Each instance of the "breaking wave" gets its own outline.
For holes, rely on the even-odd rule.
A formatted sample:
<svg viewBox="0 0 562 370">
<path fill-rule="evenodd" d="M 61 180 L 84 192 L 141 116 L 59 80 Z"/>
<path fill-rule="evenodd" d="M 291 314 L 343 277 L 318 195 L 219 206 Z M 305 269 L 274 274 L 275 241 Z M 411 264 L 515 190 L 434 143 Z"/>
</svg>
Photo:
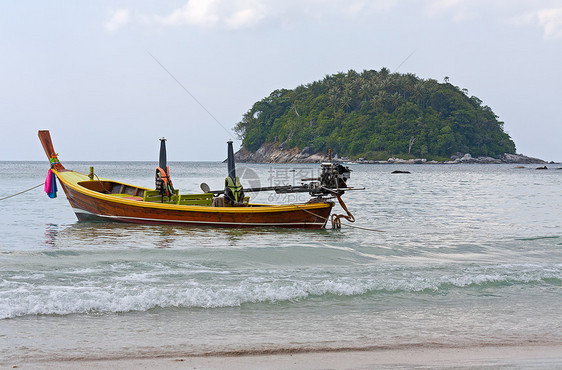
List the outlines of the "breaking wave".
<svg viewBox="0 0 562 370">
<path fill-rule="evenodd" d="M 421 294 L 450 291 L 456 289 L 497 289 L 517 285 L 529 285 L 562 286 L 562 265 L 510 265 L 466 268 L 455 274 L 438 269 L 415 272 L 390 268 L 365 271 L 305 271 L 283 270 L 278 271 L 258 270 L 246 276 L 202 268 L 190 272 L 198 277 L 184 275 L 179 271 L 160 270 L 147 272 L 131 271 L 118 275 L 111 275 L 110 271 L 94 268 L 66 271 L 63 276 L 52 277 L 53 272 L 34 273 L 29 275 L 15 274 L 0 280 L 0 320 L 29 315 L 60 315 L 94 313 L 111 313 L 148 310 L 158 308 L 209 308 L 236 307 L 244 304 L 263 303 L 298 302 L 313 297 L 329 300 L 336 296 L 344 297 L 373 296 L 380 294 Z M 84 274 L 84 280 L 76 279 L 76 275 Z M 63 278 L 75 274 L 71 280 Z"/>
</svg>

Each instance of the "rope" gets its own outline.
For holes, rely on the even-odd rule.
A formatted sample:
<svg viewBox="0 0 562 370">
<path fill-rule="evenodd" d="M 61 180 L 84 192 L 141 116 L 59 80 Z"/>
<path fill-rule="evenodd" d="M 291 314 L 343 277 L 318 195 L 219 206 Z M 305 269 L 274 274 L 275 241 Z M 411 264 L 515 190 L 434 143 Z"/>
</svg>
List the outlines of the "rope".
<svg viewBox="0 0 562 370">
<path fill-rule="evenodd" d="M 379 233 L 385 232 L 384 230 L 380 230 L 369 228 L 363 227 L 347 224 L 341 224 L 341 222 L 338 217 L 338 221 L 341 227 L 342 225 L 347 227 L 359 229 L 368 231 L 377 232 L 381 232 Z M 308 213 L 313 215 L 326 221 L 329 221 L 330 219 L 314 213 L 302 207 L 301 207 L 297 204 L 293 203 L 294 206 Z"/>
<path fill-rule="evenodd" d="M 347 215 L 339 214 L 341 215 L 332 214 L 331 219 L 332 224 L 332 228 L 341 228 L 341 218 L 345 218 L 347 220 L 352 223 L 355 222 L 355 218 L 347 208 L 340 195 L 337 195 L 337 198 L 342 208 L 346 211 Z"/>
<path fill-rule="evenodd" d="M 341 228 L 342 224 L 341 223 L 341 218 L 345 218 L 347 220 L 351 222 L 355 222 L 355 218 L 347 208 L 345 204 L 341 198 L 338 192 L 335 191 L 326 187 L 321 187 L 325 190 L 334 194 L 337 198 L 342 208 L 346 211 L 347 215 L 332 215 L 331 220 L 333 228 Z M 368 228 L 347 224 L 343 224 L 344 226 L 363 230 L 377 232 L 384 232 L 386 231 Z M 327 221 L 328 219 L 318 215 L 315 215 Z M 306 211 L 306 209 L 302 209 Z"/>
<path fill-rule="evenodd" d="M 44 185 L 44 183 L 40 183 L 42 184 L 39 184 L 23 191 L 17 193 L 3 198 L 0 198 L 0 201 L 16 196 L 24 193 Z"/>
<path fill-rule="evenodd" d="M 375 232 L 383 233 L 385 232 L 384 230 L 380 230 L 376 229 L 362 227 L 354 225 L 346 224 L 341 224 L 341 225 L 352 228 L 358 229 Z"/>
<path fill-rule="evenodd" d="M 98 175 L 94 173 L 94 175 L 97 179 L 97 180 L 101 185 L 103 188 L 107 193 L 111 193 L 112 192 L 108 190 L 105 186 L 103 182 L 99 179 Z"/>
</svg>

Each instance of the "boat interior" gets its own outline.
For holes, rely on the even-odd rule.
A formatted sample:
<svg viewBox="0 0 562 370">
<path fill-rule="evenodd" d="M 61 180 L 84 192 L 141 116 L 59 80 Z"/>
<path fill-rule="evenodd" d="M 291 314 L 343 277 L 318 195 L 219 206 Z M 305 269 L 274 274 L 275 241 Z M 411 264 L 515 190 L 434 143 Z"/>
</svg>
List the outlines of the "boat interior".
<svg viewBox="0 0 562 370">
<path fill-rule="evenodd" d="M 81 181 L 78 185 L 93 191 L 125 199 L 138 201 L 162 203 L 170 204 L 208 206 L 221 207 L 228 206 L 222 197 L 214 197 L 213 193 L 187 194 L 180 194 L 176 188 L 173 195 L 169 197 L 161 195 L 158 190 L 153 190 L 129 185 L 113 181 Z M 250 197 L 245 197 L 244 202 L 246 206 L 250 206 L 248 203 Z"/>
<path fill-rule="evenodd" d="M 147 189 L 128 185 L 112 181 L 82 181 L 77 184 L 81 186 L 90 190 L 105 194 L 116 195 L 118 194 L 123 195 L 128 195 L 143 198 L 144 193 Z"/>
</svg>

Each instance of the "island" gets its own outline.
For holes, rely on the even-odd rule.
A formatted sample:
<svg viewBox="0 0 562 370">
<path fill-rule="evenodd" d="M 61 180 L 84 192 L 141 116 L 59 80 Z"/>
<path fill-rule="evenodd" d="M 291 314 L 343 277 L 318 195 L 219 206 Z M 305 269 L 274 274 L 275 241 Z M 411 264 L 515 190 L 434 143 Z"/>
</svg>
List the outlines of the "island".
<svg viewBox="0 0 562 370">
<path fill-rule="evenodd" d="M 277 89 L 267 97 L 255 103 L 235 126 L 235 131 L 242 142 L 242 147 L 236 154 L 236 160 L 242 162 L 290 163 L 299 162 L 321 162 L 326 160 L 330 149 L 335 160 L 365 163 L 546 163 L 539 159 L 516 154 L 515 143 L 504 130 L 504 124 L 492 110 L 475 96 L 470 96 L 467 90 L 451 84 L 446 76 L 442 83 L 432 79 L 422 79 L 411 73 L 404 74 L 392 73 L 386 68 L 379 70 L 366 70 L 360 73 L 353 70 L 325 76 L 323 80 L 299 86 L 294 89 Z"/>
</svg>

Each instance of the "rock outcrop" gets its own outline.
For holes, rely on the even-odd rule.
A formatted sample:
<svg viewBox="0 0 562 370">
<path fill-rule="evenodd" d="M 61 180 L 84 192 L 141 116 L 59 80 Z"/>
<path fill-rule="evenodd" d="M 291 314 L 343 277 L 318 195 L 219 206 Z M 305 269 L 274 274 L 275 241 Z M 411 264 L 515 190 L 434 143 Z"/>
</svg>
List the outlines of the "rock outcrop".
<svg viewBox="0 0 562 370">
<path fill-rule="evenodd" d="M 269 163 L 320 163 L 328 160 L 328 156 L 322 153 L 315 153 L 312 147 L 307 147 L 302 150 L 298 148 L 285 149 L 281 143 L 264 143 L 256 152 L 250 152 L 242 147 L 235 155 L 235 161 L 240 162 Z M 385 163 L 401 164 L 430 164 L 443 163 L 447 164 L 468 163 L 491 164 L 509 163 L 512 164 L 546 164 L 547 162 L 537 158 L 529 157 L 519 154 L 513 154 L 505 153 L 498 158 L 486 157 L 472 157 L 470 153 L 457 153 L 457 155 L 452 156 L 450 161 L 443 162 L 431 161 L 426 161 L 426 159 L 403 159 L 391 157 L 386 161 L 372 161 L 361 158 L 354 162 L 358 163 L 387 164 Z M 344 160 L 339 158 L 334 154 L 334 161 L 340 161 Z"/>
<path fill-rule="evenodd" d="M 539 164 L 548 163 L 545 161 L 537 158 L 529 157 L 519 154 L 512 154 L 506 153 L 499 157 L 503 164 L 504 163 L 511 163 L 532 164 Z"/>
<path fill-rule="evenodd" d="M 327 156 L 320 153 L 316 153 L 309 147 L 302 150 L 298 148 L 284 149 L 280 143 L 264 143 L 258 150 L 253 153 L 243 148 L 235 153 L 235 161 L 240 162 L 267 163 L 318 163 L 329 160 Z"/>
</svg>

